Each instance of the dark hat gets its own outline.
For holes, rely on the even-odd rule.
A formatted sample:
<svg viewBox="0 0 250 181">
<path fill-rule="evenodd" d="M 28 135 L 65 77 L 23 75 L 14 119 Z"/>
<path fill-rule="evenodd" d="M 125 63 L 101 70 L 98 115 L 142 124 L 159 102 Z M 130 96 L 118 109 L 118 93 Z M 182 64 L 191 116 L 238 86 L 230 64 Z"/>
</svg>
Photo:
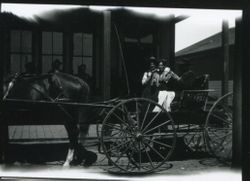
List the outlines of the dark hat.
<svg viewBox="0 0 250 181">
<path fill-rule="evenodd" d="M 86 65 L 84 64 L 82 64 L 77 67 L 79 68 L 86 68 Z"/>
<path fill-rule="evenodd" d="M 155 61 L 157 59 L 153 56 L 150 56 L 148 59 L 152 61 Z"/>
<path fill-rule="evenodd" d="M 167 59 L 162 58 L 158 60 L 157 63 L 158 65 L 161 61 L 163 64 L 164 65 L 166 65 L 167 61 Z"/>
<path fill-rule="evenodd" d="M 52 66 L 58 66 L 62 64 L 62 62 L 57 59 L 56 60 L 52 62 Z"/>
</svg>

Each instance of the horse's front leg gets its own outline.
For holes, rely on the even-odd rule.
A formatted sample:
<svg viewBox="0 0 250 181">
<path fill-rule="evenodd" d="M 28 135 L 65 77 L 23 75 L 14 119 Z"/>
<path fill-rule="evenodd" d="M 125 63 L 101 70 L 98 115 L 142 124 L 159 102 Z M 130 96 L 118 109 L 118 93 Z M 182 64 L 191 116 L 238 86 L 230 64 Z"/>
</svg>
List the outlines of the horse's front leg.
<svg viewBox="0 0 250 181">
<path fill-rule="evenodd" d="M 69 147 L 66 159 L 63 165 L 64 166 L 70 166 L 70 163 L 73 161 L 76 150 L 77 146 L 78 148 L 78 143 L 79 129 L 77 125 L 77 123 L 67 123 L 64 125 L 68 134 L 69 142 Z"/>
<path fill-rule="evenodd" d="M 75 150 L 71 148 L 69 148 L 68 151 L 66 159 L 63 165 L 65 167 L 67 167 L 71 165 L 69 164 L 73 161 L 74 155 Z"/>
</svg>

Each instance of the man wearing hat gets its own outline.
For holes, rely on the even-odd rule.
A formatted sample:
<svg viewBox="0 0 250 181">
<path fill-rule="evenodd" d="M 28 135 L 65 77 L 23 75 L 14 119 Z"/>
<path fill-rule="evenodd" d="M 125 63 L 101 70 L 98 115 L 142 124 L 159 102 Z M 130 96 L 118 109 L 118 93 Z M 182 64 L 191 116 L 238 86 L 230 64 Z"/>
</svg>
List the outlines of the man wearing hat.
<svg viewBox="0 0 250 181">
<path fill-rule="evenodd" d="M 36 68 L 33 62 L 27 62 L 25 65 L 25 70 L 24 74 L 29 75 L 35 74 L 36 72 Z"/>
<path fill-rule="evenodd" d="M 157 101 L 158 100 L 155 100 L 155 97 L 158 97 L 154 95 L 158 92 L 156 92 L 156 87 L 154 86 L 152 86 L 154 80 L 152 80 L 152 78 L 154 74 L 157 70 L 155 65 L 155 61 L 156 61 L 155 57 L 150 57 L 148 60 L 149 67 L 147 71 L 144 72 L 142 79 L 142 84 L 144 89 L 143 89 L 142 93 L 142 97 L 147 98 Z"/>
<path fill-rule="evenodd" d="M 190 69 L 190 65 L 191 65 L 189 61 L 188 60 L 184 58 L 184 59 L 179 62 L 178 61 L 178 65 L 180 72 L 181 78 L 179 82 L 180 87 L 181 91 L 183 89 L 191 89 L 194 81 L 195 79 L 195 75 L 193 71 L 191 70 Z"/>
<path fill-rule="evenodd" d="M 167 84 L 168 84 L 169 80 L 172 78 L 176 79 L 178 82 L 180 79 L 180 77 L 172 71 L 171 71 L 169 67 L 165 66 L 166 61 L 165 59 L 161 59 L 158 63 L 158 67 L 159 71 L 152 76 L 156 78 L 155 85 L 157 86 L 158 90 L 158 104 L 161 105 L 169 112 L 171 111 L 171 107 L 170 106 L 172 102 L 175 97 L 175 93 L 174 91 L 170 91 Z M 154 112 L 159 112 L 160 110 L 158 106 L 156 106 L 153 111 Z"/>
<path fill-rule="evenodd" d="M 51 69 L 52 68 L 49 72 L 50 73 L 56 73 L 61 72 L 61 63 L 62 65 L 61 61 L 60 61 L 57 59 L 53 61 L 51 65 Z"/>
</svg>

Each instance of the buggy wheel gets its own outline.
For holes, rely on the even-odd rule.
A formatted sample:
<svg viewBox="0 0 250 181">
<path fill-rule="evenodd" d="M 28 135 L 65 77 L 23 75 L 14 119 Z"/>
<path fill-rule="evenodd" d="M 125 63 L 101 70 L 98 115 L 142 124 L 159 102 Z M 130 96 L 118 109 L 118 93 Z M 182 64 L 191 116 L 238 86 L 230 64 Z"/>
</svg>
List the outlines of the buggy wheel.
<svg viewBox="0 0 250 181">
<path fill-rule="evenodd" d="M 105 119 L 102 126 L 101 137 L 101 141 L 102 147 L 111 165 L 111 169 L 108 171 L 123 173 L 148 173 L 158 168 L 168 160 L 174 149 L 176 141 L 176 133 L 173 121 L 170 115 L 164 108 L 153 101 L 142 98 L 134 98 L 123 101 L 110 110 Z M 155 107 L 159 107 L 159 112 L 152 112 Z"/>
<path fill-rule="evenodd" d="M 205 137 L 206 143 L 209 153 L 217 158 L 222 161 L 229 162 L 231 161 L 232 157 L 232 101 L 233 95 L 232 93 L 228 93 L 220 98 L 214 103 L 209 112 L 206 119 L 205 128 Z"/>
</svg>

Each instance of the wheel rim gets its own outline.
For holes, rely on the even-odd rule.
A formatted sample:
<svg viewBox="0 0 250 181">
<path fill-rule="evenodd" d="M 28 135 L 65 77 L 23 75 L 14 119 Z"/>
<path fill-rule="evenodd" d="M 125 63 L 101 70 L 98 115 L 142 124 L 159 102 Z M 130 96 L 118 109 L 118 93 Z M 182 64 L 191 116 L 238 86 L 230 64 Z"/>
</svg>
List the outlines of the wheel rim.
<svg viewBox="0 0 250 181">
<path fill-rule="evenodd" d="M 166 112 L 164 108 L 156 103 L 150 100 L 142 98 L 134 98 L 122 102 L 112 109 L 108 114 L 103 122 L 101 134 L 101 141 L 102 147 L 110 163 L 118 169 L 117 172 L 132 173 L 148 173 L 160 167 L 171 155 L 175 146 L 176 140 L 176 133 L 173 121 L 170 115 Z M 159 112 L 152 112 L 155 106 L 159 108 Z"/>
<path fill-rule="evenodd" d="M 216 101 L 212 107 L 211 108 L 207 116 L 205 127 L 205 135 L 206 143 L 209 153 L 215 157 L 222 161 L 230 162 L 232 158 L 232 101 L 233 95 L 232 93 L 228 93 Z"/>
</svg>

